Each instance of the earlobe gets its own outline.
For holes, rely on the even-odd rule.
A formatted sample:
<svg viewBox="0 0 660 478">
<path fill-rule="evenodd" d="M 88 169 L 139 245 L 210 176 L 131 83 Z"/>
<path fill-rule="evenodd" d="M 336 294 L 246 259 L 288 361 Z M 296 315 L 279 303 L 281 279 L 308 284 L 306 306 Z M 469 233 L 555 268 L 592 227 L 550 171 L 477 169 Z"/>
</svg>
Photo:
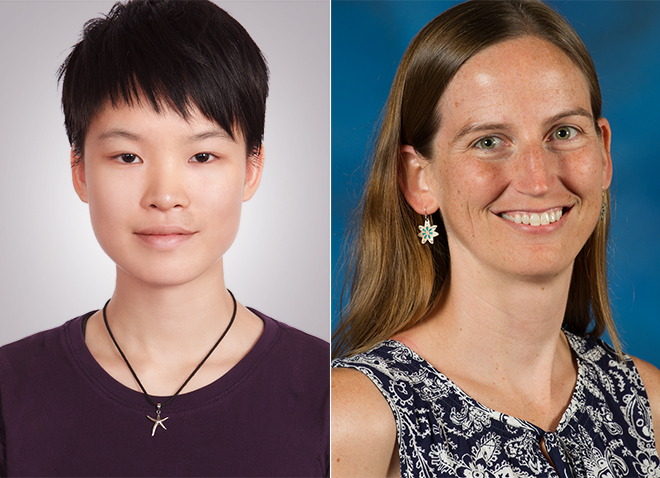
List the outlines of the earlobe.
<svg viewBox="0 0 660 478">
<path fill-rule="evenodd" d="M 244 202 L 250 199 L 254 194 L 259 186 L 265 158 L 264 145 L 261 144 L 257 155 L 247 158 L 246 172 L 243 197 Z"/>
<path fill-rule="evenodd" d="M 84 162 L 76 153 L 74 147 L 71 150 L 71 160 L 72 178 L 75 191 L 83 202 L 88 203 L 87 190 Z"/>
<path fill-rule="evenodd" d="M 598 121 L 598 125 L 600 129 L 600 139 L 603 150 L 603 185 L 604 189 L 608 189 L 611 183 L 613 172 L 613 165 L 611 155 L 611 143 L 612 135 L 610 126 L 608 120 L 604 118 L 600 118 Z"/>
<path fill-rule="evenodd" d="M 425 172 L 423 160 L 411 145 L 402 145 L 400 148 L 400 165 L 398 173 L 399 184 L 406 200 L 415 211 L 420 214 L 432 214 L 439 208 L 438 204 L 430 189 L 426 170 Z"/>
</svg>

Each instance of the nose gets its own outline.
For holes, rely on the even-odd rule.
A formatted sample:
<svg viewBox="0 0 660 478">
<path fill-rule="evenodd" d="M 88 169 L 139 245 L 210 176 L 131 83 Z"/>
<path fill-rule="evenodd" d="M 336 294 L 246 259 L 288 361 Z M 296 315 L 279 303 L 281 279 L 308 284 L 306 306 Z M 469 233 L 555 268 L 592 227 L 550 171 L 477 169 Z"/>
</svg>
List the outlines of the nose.
<svg viewBox="0 0 660 478">
<path fill-rule="evenodd" d="M 152 163 L 146 172 L 144 193 L 142 199 L 142 207 L 149 209 L 157 209 L 163 211 L 179 208 L 185 208 L 189 206 L 189 200 L 185 183 L 185 177 L 184 172 L 180 170 L 174 162 L 169 162 L 163 161 L 156 163 Z"/>
<path fill-rule="evenodd" d="M 532 196 L 543 196 L 549 191 L 557 181 L 558 170 L 557 159 L 556 155 L 542 146 L 542 144 L 530 144 L 521 149 L 515 163 L 515 186 L 518 191 L 524 194 Z"/>
</svg>

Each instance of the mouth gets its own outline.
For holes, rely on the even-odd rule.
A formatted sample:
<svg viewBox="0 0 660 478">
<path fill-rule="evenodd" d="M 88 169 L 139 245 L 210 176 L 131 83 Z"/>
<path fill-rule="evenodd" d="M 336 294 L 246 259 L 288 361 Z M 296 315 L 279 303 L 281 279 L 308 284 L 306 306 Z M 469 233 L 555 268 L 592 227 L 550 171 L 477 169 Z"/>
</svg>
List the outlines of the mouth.
<svg viewBox="0 0 660 478">
<path fill-rule="evenodd" d="M 499 213 L 498 215 L 503 218 L 514 223 L 528 225 L 536 227 L 552 224 L 560 220 L 571 208 L 569 207 L 558 207 L 540 211 L 508 211 Z"/>
<path fill-rule="evenodd" d="M 191 231 L 179 226 L 157 225 L 155 226 L 150 226 L 140 230 L 136 231 L 135 234 L 140 235 L 168 236 L 173 235 L 189 235 L 194 234 L 194 231 Z"/>
<path fill-rule="evenodd" d="M 151 226 L 137 231 L 134 234 L 145 243 L 158 250 L 170 250 L 176 248 L 187 241 L 197 233 L 178 226 Z"/>
</svg>

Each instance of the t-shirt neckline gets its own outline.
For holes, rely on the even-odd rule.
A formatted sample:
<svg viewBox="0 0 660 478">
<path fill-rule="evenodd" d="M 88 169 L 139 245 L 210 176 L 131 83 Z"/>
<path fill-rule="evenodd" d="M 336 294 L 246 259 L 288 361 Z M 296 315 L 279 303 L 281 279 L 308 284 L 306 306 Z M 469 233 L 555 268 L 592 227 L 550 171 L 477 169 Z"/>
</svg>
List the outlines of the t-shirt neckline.
<svg viewBox="0 0 660 478">
<path fill-rule="evenodd" d="M 279 331 L 279 327 L 276 321 L 256 310 L 248 308 L 264 322 L 264 328 L 261 335 L 247 354 L 232 368 L 212 383 L 193 391 L 181 394 L 167 406 L 167 412 L 180 412 L 206 406 L 232 392 L 243 380 L 247 380 L 252 372 L 263 359 L 264 355 L 272 348 Z M 129 388 L 119 382 L 104 370 L 90 352 L 84 339 L 82 325 L 83 321 L 89 318 L 96 311 L 92 311 L 68 322 L 65 326 L 66 343 L 70 348 L 75 361 L 81 372 L 92 385 L 113 400 L 130 409 L 151 411 L 153 406 L 149 404 L 142 393 Z M 150 397 L 156 402 L 164 403 L 169 397 L 152 396 Z"/>
</svg>

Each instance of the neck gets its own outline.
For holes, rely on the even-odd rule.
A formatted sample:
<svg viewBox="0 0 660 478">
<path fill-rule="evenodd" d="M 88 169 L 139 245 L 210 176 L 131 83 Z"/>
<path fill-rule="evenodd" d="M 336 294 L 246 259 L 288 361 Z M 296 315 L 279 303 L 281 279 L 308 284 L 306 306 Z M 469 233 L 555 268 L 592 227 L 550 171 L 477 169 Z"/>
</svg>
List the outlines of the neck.
<svg viewBox="0 0 660 478">
<path fill-rule="evenodd" d="M 107 308 L 108 323 L 113 333 L 123 349 L 139 349 L 147 356 L 175 356 L 179 353 L 184 355 L 216 340 L 229 323 L 233 309 L 233 302 L 225 287 L 222 271 L 222 262 L 219 261 L 204 275 L 187 284 L 156 286 L 144 283 L 130 276 L 118 267 L 115 292 Z"/>
<path fill-rule="evenodd" d="M 449 327 L 453 326 L 470 333 L 476 338 L 481 337 L 494 347 L 516 351 L 520 354 L 532 353 L 536 354 L 545 344 L 557 342 L 564 318 L 570 283 L 571 269 L 560 275 L 546 280 L 523 280 L 507 277 L 489 277 L 483 274 L 467 277 L 465 272 L 456 268 L 448 285 L 444 306 L 439 312 L 439 316 Z"/>
<path fill-rule="evenodd" d="M 530 279 L 507 276 L 486 271 L 475 262 L 463 261 L 459 267 L 452 263 L 451 277 L 444 286 L 438 306 L 419 326 L 399 335 L 404 343 L 410 342 L 413 349 L 434 350 L 431 354 L 438 357 L 438 363 L 454 363 L 467 374 L 492 381 L 492 377 L 498 377 L 510 384 L 518 381 L 521 387 L 530 385 L 529 381 L 548 383 L 557 369 L 558 357 L 566 362 L 566 352 L 570 352 L 561 333 L 569 291 L 572 266 L 552 277 Z"/>
<path fill-rule="evenodd" d="M 190 283 L 166 286 L 156 286 L 144 283 L 118 269 L 116 289 L 107 308 L 108 324 L 114 336 L 146 390 L 152 395 L 168 396 L 173 394 L 188 377 L 214 345 L 227 328 L 231 319 L 234 303 L 224 284 L 221 260 L 213 267 Z M 237 303 L 236 316 L 231 328 L 217 348 L 182 391 L 186 393 L 215 381 L 239 362 L 257 341 L 263 329 L 263 321 Z M 138 386 L 105 329 L 102 314 L 99 310 L 88 322 L 86 340 L 89 350 L 98 362 L 111 376 L 124 385 L 139 392 Z"/>
<path fill-rule="evenodd" d="M 424 321 L 395 338 L 415 350 L 475 400 L 493 409 L 531 422 L 547 430 L 555 429 L 570 400 L 577 374 L 569 344 L 561 332 L 567 301 L 572 269 L 570 264 L 563 270 L 550 276 L 533 278 L 508 276 L 486 269 L 470 256 L 458 262 L 453 254 L 451 278 L 443 287 L 439 304 Z"/>
</svg>

